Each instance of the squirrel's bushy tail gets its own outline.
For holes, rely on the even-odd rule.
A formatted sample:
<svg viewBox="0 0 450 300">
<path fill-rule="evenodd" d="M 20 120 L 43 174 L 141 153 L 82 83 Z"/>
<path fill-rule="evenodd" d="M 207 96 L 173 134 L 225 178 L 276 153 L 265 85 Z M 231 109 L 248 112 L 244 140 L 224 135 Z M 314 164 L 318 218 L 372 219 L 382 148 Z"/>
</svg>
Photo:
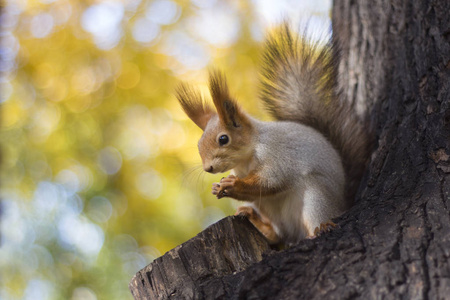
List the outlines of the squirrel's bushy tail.
<svg viewBox="0 0 450 300">
<path fill-rule="evenodd" d="M 324 46 L 317 42 L 312 41 L 306 34 L 300 36 L 292 33 L 288 25 L 285 24 L 270 34 L 265 43 L 265 48 L 263 54 L 262 87 L 262 98 L 271 114 L 278 120 L 296 121 L 314 128 L 323 134 L 333 145 L 341 155 L 346 175 L 346 200 L 352 202 L 368 159 L 369 151 L 368 129 L 365 129 L 353 109 L 347 101 L 342 101 L 337 86 L 337 66 L 339 59 L 338 49 L 330 43 Z"/>
</svg>

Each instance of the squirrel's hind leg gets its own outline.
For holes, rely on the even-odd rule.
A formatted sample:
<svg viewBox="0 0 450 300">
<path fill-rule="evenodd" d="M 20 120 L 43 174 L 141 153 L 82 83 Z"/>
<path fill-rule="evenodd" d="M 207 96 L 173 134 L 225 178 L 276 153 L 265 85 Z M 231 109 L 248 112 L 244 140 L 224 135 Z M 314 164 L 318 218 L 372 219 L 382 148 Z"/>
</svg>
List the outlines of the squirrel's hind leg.
<svg viewBox="0 0 450 300">
<path fill-rule="evenodd" d="M 320 226 L 315 228 L 314 230 L 314 234 L 312 235 L 308 235 L 307 238 L 309 239 L 313 239 L 323 234 L 332 230 L 338 226 L 333 222 L 330 220 L 328 221 L 320 224 Z"/>
<path fill-rule="evenodd" d="M 246 216 L 252 224 L 264 235 L 270 244 L 276 244 L 280 242 L 280 239 L 275 230 L 270 220 L 259 213 L 251 206 L 241 206 L 237 208 L 235 215 Z"/>
</svg>

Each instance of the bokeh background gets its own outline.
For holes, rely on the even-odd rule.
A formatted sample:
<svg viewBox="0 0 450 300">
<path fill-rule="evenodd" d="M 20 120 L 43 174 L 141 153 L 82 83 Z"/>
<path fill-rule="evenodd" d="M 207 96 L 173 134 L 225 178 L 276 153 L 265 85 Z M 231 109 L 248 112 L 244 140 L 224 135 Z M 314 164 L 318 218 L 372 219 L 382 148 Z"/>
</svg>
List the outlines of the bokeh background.
<svg viewBox="0 0 450 300">
<path fill-rule="evenodd" d="M 1 3 L 0 91 L 1 119 L 1 229 L 0 262 L 1 276 L 0 299 L 132 299 L 127 285 L 134 274 L 157 257 L 193 236 L 212 223 L 234 212 L 235 203 L 228 199 L 217 200 L 210 192 L 212 184 L 224 175 L 204 174 L 196 145 L 201 132 L 182 112 L 173 94 L 176 84 L 182 80 L 196 85 L 206 93 L 207 69 L 212 66 L 225 70 L 231 89 L 247 111 L 259 117 L 266 118 L 257 102 L 258 62 L 264 32 L 286 18 L 295 21 L 307 15 L 310 23 L 319 23 L 322 28 L 329 21 L 330 1 L 256 0 L 252 1 L 198 0 L 185 1 L 167 0 L 78 1 L 72 0 L 6 0 Z"/>
</svg>

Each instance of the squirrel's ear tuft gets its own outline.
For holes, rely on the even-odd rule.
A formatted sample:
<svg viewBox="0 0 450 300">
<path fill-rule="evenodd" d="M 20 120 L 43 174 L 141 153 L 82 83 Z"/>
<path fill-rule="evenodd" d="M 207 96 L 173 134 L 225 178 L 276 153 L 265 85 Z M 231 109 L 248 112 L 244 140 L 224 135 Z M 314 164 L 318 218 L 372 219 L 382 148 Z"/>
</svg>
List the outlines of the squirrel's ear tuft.
<svg viewBox="0 0 450 300">
<path fill-rule="evenodd" d="M 247 118 L 237 103 L 230 97 L 228 88 L 225 76 L 220 72 L 215 70 L 210 72 L 209 77 L 209 84 L 210 92 L 220 120 L 227 126 L 240 127 L 242 123 L 246 122 Z"/>
<path fill-rule="evenodd" d="M 198 90 L 194 89 L 187 84 L 181 83 L 176 89 L 176 96 L 181 105 L 182 108 L 189 118 L 199 127 L 204 130 L 210 118 L 214 115 L 214 111 L 204 102 L 202 96 Z"/>
</svg>

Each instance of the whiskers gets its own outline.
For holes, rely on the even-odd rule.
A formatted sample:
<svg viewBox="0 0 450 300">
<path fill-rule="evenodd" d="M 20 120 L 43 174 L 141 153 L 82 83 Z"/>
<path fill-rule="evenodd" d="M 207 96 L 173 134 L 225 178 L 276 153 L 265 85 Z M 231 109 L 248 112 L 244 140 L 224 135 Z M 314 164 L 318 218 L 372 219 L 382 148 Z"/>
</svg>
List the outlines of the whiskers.
<svg viewBox="0 0 450 300">
<path fill-rule="evenodd" d="M 183 171 L 182 184 L 185 187 L 193 185 L 195 185 L 195 188 L 200 192 L 204 190 L 205 186 L 204 182 L 204 178 L 206 173 L 203 169 L 202 165 L 200 164 L 196 164 L 195 166 L 188 168 L 184 173 Z"/>
</svg>

